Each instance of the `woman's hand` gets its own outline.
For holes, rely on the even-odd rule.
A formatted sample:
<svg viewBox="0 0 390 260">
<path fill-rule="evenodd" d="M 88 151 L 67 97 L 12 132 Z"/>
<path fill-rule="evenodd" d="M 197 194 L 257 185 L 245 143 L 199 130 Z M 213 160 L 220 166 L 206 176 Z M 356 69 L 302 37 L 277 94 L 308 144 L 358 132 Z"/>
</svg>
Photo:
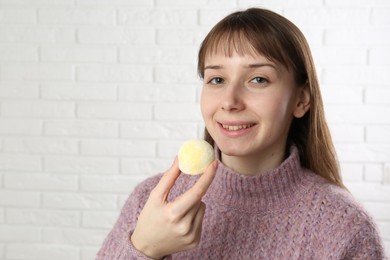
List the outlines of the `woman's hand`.
<svg viewBox="0 0 390 260">
<path fill-rule="evenodd" d="M 180 173 L 178 166 L 177 158 L 172 166 L 163 176 L 158 184 L 152 191 L 144 207 L 139 216 L 137 225 L 131 237 L 131 240 L 135 248 L 149 257 L 159 259 L 172 253 L 194 248 L 198 245 L 201 235 L 202 223 L 205 210 L 205 205 L 201 200 L 214 178 L 216 169 L 216 161 L 210 164 L 206 171 L 190 189 L 175 199 L 174 201 L 168 202 L 168 197 L 169 193 Z"/>
</svg>

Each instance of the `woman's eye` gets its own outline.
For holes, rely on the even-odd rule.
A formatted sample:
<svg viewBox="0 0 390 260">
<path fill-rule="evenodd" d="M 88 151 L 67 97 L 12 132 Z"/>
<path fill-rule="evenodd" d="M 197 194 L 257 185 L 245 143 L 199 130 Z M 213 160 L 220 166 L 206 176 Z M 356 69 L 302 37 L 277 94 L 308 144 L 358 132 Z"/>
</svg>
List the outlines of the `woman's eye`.
<svg viewBox="0 0 390 260">
<path fill-rule="evenodd" d="M 212 78 L 208 83 L 213 84 L 215 85 L 224 83 L 224 79 L 223 79 L 219 77 L 214 77 L 216 78 Z"/>
<path fill-rule="evenodd" d="M 254 83 L 263 84 L 268 82 L 265 78 L 261 77 L 256 77 L 254 78 L 249 82 Z"/>
</svg>

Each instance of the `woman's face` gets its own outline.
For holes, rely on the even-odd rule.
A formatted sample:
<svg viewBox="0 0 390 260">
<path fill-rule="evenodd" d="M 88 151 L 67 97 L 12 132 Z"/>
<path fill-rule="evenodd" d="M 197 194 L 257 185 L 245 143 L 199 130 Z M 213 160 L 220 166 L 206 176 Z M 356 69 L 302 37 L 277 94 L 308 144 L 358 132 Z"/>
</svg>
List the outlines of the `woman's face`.
<svg viewBox="0 0 390 260">
<path fill-rule="evenodd" d="M 262 55 L 247 55 L 241 56 L 235 52 L 231 57 L 223 54 L 215 54 L 205 59 L 204 82 L 201 98 L 201 111 L 208 131 L 222 152 L 222 158 L 224 162 L 232 157 L 251 158 L 261 161 L 271 161 L 271 167 L 275 167 L 280 164 L 284 157 L 286 143 L 289 127 L 294 116 L 299 117 L 303 116 L 301 102 L 303 89 L 296 86 L 292 72 L 290 72 L 283 66 L 270 61 Z"/>
</svg>

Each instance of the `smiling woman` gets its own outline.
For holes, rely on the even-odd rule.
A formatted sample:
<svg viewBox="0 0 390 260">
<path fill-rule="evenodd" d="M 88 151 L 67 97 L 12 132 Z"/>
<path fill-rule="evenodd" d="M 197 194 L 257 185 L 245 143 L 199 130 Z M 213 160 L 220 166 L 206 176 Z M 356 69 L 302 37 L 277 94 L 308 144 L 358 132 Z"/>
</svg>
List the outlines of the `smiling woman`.
<svg viewBox="0 0 390 260">
<path fill-rule="evenodd" d="M 295 82 L 293 73 L 289 71 L 282 65 L 277 65 L 260 54 L 255 55 L 240 55 L 235 51 L 229 57 L 224 54 L 212 54 L 205 60 L 204 85 L 201 98 L 201 108 L 207 131 L 216 143 L 221 151 L 221 158 L 225 165 L 243 174 L 250 175 L 255 175 L 277 167 L 285 158 L 285 147 L 290 125 L 294 117 L 302 117 L 309 108 L 310 103 L 309 94 L 307 88 L 297 87 Z M 219 65 L 207 65 L 209 64 L 221 64 Z"/>
<path fill-rule="evenodd" d="M 123 208 L 120 217 L 99 251 L 98 259 L 280 259 L 384 259 L 384 251 L 375 223 L 363 207 L 356 202 L 344 187 L 339 172 L 333 145 L 325 119 L 319 86 L 310 50 L 303 35 L 296 26 L 282 16 L 264 9 L 250 9 L 230 14 L 218 23 L 205 38 L 199 52 L 198 73 L 204 81 L 201 98 L 201 109 L 206 128 L 205 139 L 213 145 L 216 159 L 201 176 L 180 175 L 177 159 L 165 173 L 147 179 L 135 189 Z"/>
</svg>

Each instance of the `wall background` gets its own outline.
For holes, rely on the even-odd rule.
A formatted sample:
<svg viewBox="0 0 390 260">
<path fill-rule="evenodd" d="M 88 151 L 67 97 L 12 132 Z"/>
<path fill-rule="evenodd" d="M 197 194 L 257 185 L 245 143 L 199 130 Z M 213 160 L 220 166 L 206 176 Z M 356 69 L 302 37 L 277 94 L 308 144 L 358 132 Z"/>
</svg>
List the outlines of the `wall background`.
<svg viewBox="0 0 390 260">
<path fill-rule="evenodd" d="M 263 6 L 285 15 L 301 28 L 311 45 L 321 82 L 328 118 L 335 140 L 347 186 L 372 214 L 378 224 L 389 253 L 390 246 L 390 0 L 294 0 L 284 1 L 224 0 L 0 0 L 0 259 L 37 259 L 78 260 L 93 259 L 102 241 L 118 216 L 121 206 L 135 185 L 143 179 L 166 169 L 170 164 L 181 142 L 186 139 L 201 136 L 203 127 L 198 104 L 201 83 L 196 74 L 196 57 L 199 44 L 212 25 L 225 15 L 238 8 Z"/>
</svg>

